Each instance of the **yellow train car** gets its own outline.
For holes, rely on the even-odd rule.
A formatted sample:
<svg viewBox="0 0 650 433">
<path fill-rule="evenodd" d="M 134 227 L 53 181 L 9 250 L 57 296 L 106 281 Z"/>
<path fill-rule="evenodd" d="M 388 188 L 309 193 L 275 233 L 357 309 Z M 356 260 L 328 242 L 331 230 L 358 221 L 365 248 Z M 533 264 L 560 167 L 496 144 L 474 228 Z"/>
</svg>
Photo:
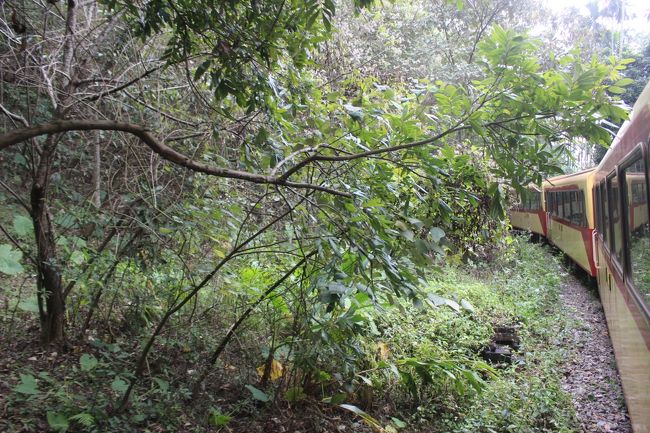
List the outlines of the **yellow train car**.
<svg viewBox="0 0 650 433">
<path fill-rule="evenodd" d="M 577 264 L 592 276 L 596 277 L 596 269 L 593 258 L 592 237 L 595 222 L 594 220 L 592 191 L 595 168 L 579 172 L 547 179 L 543 184 L 543 188 L 546 215 L 547 239 L 563 251 Z"/>
<path fill-rule="evenodd" d="M 650 123 L 650 87 L 649 83 L 635 105 L 630 120 L 622 127 L 604 159 L 594 172 L 594 214 L 596 218 L 596 228 L 594 236 L 594 253 L 600 297 L 605 311 L 634 433 L 650 433 L 650 228 L 648 222 L 650 195 L 649 161 Z"/>
<path fill-rule="evenodd" d="M 539 202 L 544 211 L 545 223 L 538 225 L 534 215 L 539 211 L 524 203 L 510 212 L 513 227 L 529 230 L 546 236 L 549 241 L 563 251 L 592 276 L 597 278 L 600 296 L 614 348 L 628 410 L 634 433 L 650 433 L 650 172 L 650 82 L 634 105 L 630 120 L 624 124 L 601 163 L 596 168 L 549 179 L 543 183 Z"/>
<path fill-rule="evenodd" d="M 539 235 L 546 236 L 546 216 L 544 210 L 544 197 L 539 188 L 531 186 L 526 196 L 521 198 L 520 203 L 509 211 L 509 217 L 512 226 L 521 230 L 525 230 Z"/>
</svg>

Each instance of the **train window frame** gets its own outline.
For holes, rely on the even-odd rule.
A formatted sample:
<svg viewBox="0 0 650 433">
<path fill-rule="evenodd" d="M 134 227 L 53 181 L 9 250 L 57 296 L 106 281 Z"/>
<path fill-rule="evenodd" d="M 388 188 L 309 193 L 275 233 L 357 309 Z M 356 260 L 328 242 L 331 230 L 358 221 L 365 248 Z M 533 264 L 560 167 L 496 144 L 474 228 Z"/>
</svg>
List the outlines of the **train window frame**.
<svg viewBox="0 0 650 433">
<path fill-rule="evenodd" d="M 552 203 L 553 205 L 551 209 L 550 210 L 551 216 L 557 216 L 557 205 L 558 207 L 557 200 L 557 196 L 555 191 L 550 191 L 550 194 L 552 194 Z"/>
<path fill-rule="evenodd" d="M 557 220 L 572 226 L 583 228 L 588 228 L 588 221 L 586 213 L 586 206 L 585 193 L 582 188 L 573 188 L 564 190 L 550 191 L 546 191 L 546 211 Z M 579 221 L 571 218 L 577 213 L 581 213 L 581 218 Z"/>
<path fill-rule="evenodd" d="M 580 188 L 575 194 L 575 203 L 578 208 L 578 212 L 580 216 L 580 220 L 578 221 L 577 222 L 579 226 L 584 227 L 584 222 L 583 224 L 584 216 L 584 193 Z"/>
<path fill-rule="evenodd" d="M 631 247 L 629 236 L 629 218 L 627 204 L 628 193 L 627 186 L 627 169 L 633 165 L 638 161 L 643 161 L 646 173 L 646 191 L 648 186 L 647 171 L 647 162 L 644 157 L 644 154 L 641 143 L 635 149 L 628 154 L 617 167 L 619 182 L 619 199 L 620 213 L 619 218 L 621 222 L 623 239 L 624 273 L 624 279 L 628 279 L 631 271 L 630 247 Z"/>
<path fill-rule="evenodd" d="M 586 228 L 587 226 L 586 209 L 584 189 L 578 188 L 573 193 L 576 201 L 572 201 L 572 212 L 571 216 L 579 215 L 580 219 L 576 219 L 570 222 L 581 228 Z M 577 209 L 573 210 L 573 204 L 576 204 Z"/>
<path fill-rule="evenodd" d="M 538 213 L 541 209 L 541 200 L 542 202 L 541 195 L 541 191 L 537 190 L 532 190 L 533 195 L 534 199 L 533 201 L 534 205 L 535 206 L 533 210 Z"/>
<path fill-rule="evenodd" d="M 648 321 L 650 319 L 650 305 L 643 297 L 631 276 L 632 271 L 631 254 L 631 241 L 629 238 L 629 218 L 626 200 L 628 196 L 627 192 L 626 170 L 638 161 L 643 161 L 645 170 L 646 204 L 646 208 L 650 213 L 650 137 L 648 141 L 639 143 L 621 162 L 616 168 L 618 172 L 623 174 L 623 179 L 625 187 L 625 191 L 621 190 L 621 215 L 623 234 L 625 243 L 624 247 L 625 265 L 623 269 L 623 280 L 625 284 Z"/>
<path fill-rule="evenodd" d="M 619 221 L 621 217 L 620 212 L 620 203 L 621 198 L 620 187 L 620 179 L 618 176 L 618 164 L 613 171 L 608 174 L 606 178 L 608 210 L 609 216 L 608 226 L 609 234 L 609 240 L 607 243 L 610 257 L 612 262 L 620 275 L 623 275 L 623 264 L 616 254 L 615 235 L 615 227 L 616 221 L 614 217 L 614 211 L 616 208 L 616 214 Z M 612 182 L 615 178 L 619 184 L 618 188 L 619 188 L 617 200 L 615 200 L 614 194 L 612 186 Z"/>
</svg>

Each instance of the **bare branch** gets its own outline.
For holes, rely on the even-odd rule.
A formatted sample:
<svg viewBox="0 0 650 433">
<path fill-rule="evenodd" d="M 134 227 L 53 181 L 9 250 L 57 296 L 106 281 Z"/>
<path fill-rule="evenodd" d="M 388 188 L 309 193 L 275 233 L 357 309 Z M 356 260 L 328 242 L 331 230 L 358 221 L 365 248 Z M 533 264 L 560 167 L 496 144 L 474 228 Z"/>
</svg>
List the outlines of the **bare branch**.
<svg viewBox="0 0 650 433">
<path fill-rule="evenodd" d="M 29 127 L 29 124 L 25 118 L 21 115 L 10 112 L 7 108 L 0 104 L 0 109 L 6 116 L 15 121 L 18 121 L 22 123 L 25 127 Z"/>
</svg>

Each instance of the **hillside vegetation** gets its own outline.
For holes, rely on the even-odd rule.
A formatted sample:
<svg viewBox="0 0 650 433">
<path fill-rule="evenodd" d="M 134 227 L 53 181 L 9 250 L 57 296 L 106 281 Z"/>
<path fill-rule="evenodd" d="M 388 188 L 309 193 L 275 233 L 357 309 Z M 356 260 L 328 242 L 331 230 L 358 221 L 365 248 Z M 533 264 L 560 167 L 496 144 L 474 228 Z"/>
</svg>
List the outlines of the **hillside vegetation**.
<svg viewBox="0 0 650 433">
<path fill-rule="evenodd" d="M 546 248 L 516 238 L 500 251 L 501 258 L 488 265 L 448 265 L 429 273 L 422 286 L 423 302 L 415 304 L 403 301 L 390 302 L 356 294 L 342 301 L 351 304 L 344 314 L 326 313 L 310 319 L 307 333 L 297 337 L 279 318 L 295 314 L 300 309 L 285 292 L 262 301 L 215 367 L 199 399 L 192 399 L 191 385 L 200 372 L 192 368 L 206 347 L 215 347 L 232 318 L 214 316 L 210 322 L 193 322 L 193 316 L 216 300 L 206 297 L 196 309 L 180 316 L 174 329 L 166 334 L 148 363 L 146 386 L 139 388 L 131 406 L 122 415 L 114 412 L 130 374 L 130 366 L 137 354 L 131 342 L 155 318 L 155 312 L 142 311 L 133 316 L 134 306 L 115 305 L 116 313 L 125 318 L 115 330 L 88 336 L 87 341 L 63 353 L 35 348 L 28 335 L 34 313 L 29 292 L 8 300 L 1 319 L 9 332 L 3 342 L 3 389 L 5 413 L 5 431 L 35 431 L 50 428 L 60 431 L 252 431 L 337 431 L 344 431 L 485 432 L 502 431 L 535 432 L 574 431 L 575 421 L 569 398 L 561 391 L 559 371 L 568 349 L 559 344 L 572 321 L 559 310 L 558 297 L 562 267 Z M 499 326 L 514 326 L 522 342 L 512 364 L 492 365 L 480 357 Z M 253 290 L 263 276 L 247 270 L 247 290 Z M 238 295 L 235 291 L 218 299 L 237 307 Z M 178 337 L 190 333 L 191 340 Z"/>
<path fill-rule="evenodd" d="M 572 425 L 552 374 L 558 355 L 548 343 L 562 320 L 551 320 L 557 287 L 555 264 L 540 251 L 511 238 L 505 209 L 531 184 L 585 162 L 575 153 L 610 144 L 612 131 L 629 115 L 625 100 L 645 71 L 623 49 L 625 37 L 600 23 L 615 10 L 592 8 L 592 16 L 545 14 L 533 0 L 428 1 L 150 0 L 28 1 L 0 0 L 0 179 L 0 265 L 2 429 L 10 431 L 285 431 L 353 429 L 398 430 L 559 429 Z M 522 352 L 505 371 L 479 357 L 499 327 L 514 328 L 520 334 Z"/>
</svg>

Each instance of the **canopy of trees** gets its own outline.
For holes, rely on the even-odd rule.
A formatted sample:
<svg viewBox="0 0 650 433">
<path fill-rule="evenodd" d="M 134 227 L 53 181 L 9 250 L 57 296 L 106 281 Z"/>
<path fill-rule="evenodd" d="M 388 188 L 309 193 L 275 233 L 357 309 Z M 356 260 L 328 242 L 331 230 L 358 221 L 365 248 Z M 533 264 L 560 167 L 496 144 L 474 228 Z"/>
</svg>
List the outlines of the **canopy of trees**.
<svg viewBox="0 0 650 433">
<path fill-rule="evenodd" d="M 39 343 L 65 349 L 89 339 L 127 343 L 136 348 L 123 362 L 114 413 L 121 413 L 144 394 L 152 379 L 152 354 L 168 354 L 189 344 L 197 348 L 187 366 L 195 374 L 178 378 L 195 398 L 203 392 L 215 366 L 232 353 L 231 343 L 252 320 L 264 329 L 267 367 L 288 346 L 306 385 L 324 363 L 340 364 L 340 387 L 354 379 L 351 360 L 360 352 L 354 337 L 364 329 L 359 310 L 393 304 L 399 298 L 421 303 L 419 288 L 426 273 L 452 256 L 468 259 L 487 257 L 505 230 L 506 185 L 517 190 L 560 171 L 575 139 L 607 146 L 614 126 L 628 115 L 618 96 L 634 81 L 624 75 L 631 60 L 619 55 L 586 57 L 583 51 L 553 47 L 553 40 L 531 38 L 526 32 L 532 12 L 527 3 L 504 0 L 397 2 L 381 6 L 365 0 L 351 2 L 266 0 L 228 1 L 9 1 L 0 2 L 3 43 L 0 66 L 2 124 L 0 128 L 0 277 L 14 285 L 34 287 L 29 309 L 36 313 Z"/>
</svg>

